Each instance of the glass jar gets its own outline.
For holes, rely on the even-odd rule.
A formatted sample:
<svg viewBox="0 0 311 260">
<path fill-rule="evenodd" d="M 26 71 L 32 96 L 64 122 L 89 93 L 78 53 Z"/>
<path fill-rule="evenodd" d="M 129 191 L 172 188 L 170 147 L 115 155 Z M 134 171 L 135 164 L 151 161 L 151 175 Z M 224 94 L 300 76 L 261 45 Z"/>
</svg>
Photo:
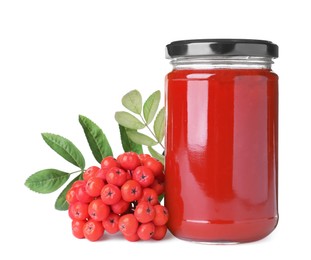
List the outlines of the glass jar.
<svg viewBox="0 0 311 260">
<path fill-rule="evenodd" d="M 165 154 L 166 186 L 165 204 L 169 211 L 170 216 L 168 226 L 174 236 L 187 240 L 217 243 L 235 243 L 255 241 L 263 238 L 272 232 L 278 221 L 277 178 L 278 170 L 278 77 L 271 69 L 272 59 L 278 57 L 278 46 L 269 41 L 238 39 L 203 39 L 172 42 L 166 46 L 167 58 L 171 59 L 173 70 L 166 77 L 166 150 Z"/>
</svg>

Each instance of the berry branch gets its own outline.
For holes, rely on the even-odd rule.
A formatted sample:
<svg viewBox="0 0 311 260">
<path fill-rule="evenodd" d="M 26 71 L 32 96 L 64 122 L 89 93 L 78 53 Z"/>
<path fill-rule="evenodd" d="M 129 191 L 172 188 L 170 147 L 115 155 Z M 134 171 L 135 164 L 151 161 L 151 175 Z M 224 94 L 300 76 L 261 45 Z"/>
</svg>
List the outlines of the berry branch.
<svg viewBox="0 0 311 260">
<path fill-rule="evenodd" d="M 153 147 L 159 144 L 164 150 L 165 148 L 162 142 L 164 138 L 165 128 L 165 112 L 164 107 L 158 111 L 160 100 L 160 91 L 156 91 L 150 95 L 144 103 L 143 102 L 141 94 L 138 90 L 132 90 L 122 97 L 122 105 L 130 111 L 119 111 L 115 113 L 115 118 L 119 125 L 124 127 L 130 140 L 135 143 L 141 145 L 147 146 L 150 153 L 164 164 L 164 156 L 160 153 L 154 150 Z M 152 138 L 138 131 L 143 129 L 147 128 L 150 133 L 151 133 Z M 153 132 L 150 126 L 153 121 Z M 136 117 L 137 115 L 139 119 Z"/>
<path fill-rule="evenodd" d="M 142 104 L 141 94 L 137 90 L 133 90 L 125 95 L 122 99 L 122 104 L 131 112 L 138 115 L 140 119 L 130 113 L 122 111 L 115 114 L 116 120 L 119 124 L 120 135 L 124 153 L 115 158 L 110 145 L 102 129 L 87 117 L 79 115 L 79 122 L 82 127 L 92 153 L 94 157 L 100 166 L 85 167 L 85 159 L 79 149 L 68 139 L 59 135 L 43 132 L 42 137 L 48 146 L 64 159 L 79 168 L 69 173 L 56 169 L 46 169 L 38 171 L 27 178 L 25 185 L 33 191 L 44 194 L 54 192 L 68 182 L 57 198 L 55 205 L 56 210 L 68 210 L 72 223 L 72 234 L 78 238 L 86 238 L 91 241 L 97 241 L 103 236 L 104 231 L 113 234 L 119 231 L 123 234 L 124 238 L 130 241 L 147 240 L 151 239 L 160 240 L 164 237 L 167 231 L 168 211 L 160 203 L 164 195 L 164 156 L 152 148 L 158 144 L 164 149 L 162 142 L 164 138 L 164 107 L 158 111 L 160 99 L 160 92 L 156 91 Z M 152 138 L 137 131 L 143 128 L 147 128 Z M 151 155 L 143 153 L 142 145 L 147 146 Z M 68 181 L 72 175 L 77 173 L 79 174 Z M 153 121 L 153 131 L 150 126 Z"/>
<path fill-rule="evenodd" d="M 165 149 L 165 148 L 161 141 L 159 140 L 149 126 L 146 122 L 142 115 L 140 113 L 140 117 L 145 126 L 156 140 L 157 141 L 157 145 L 158 143 L 163 149 L 164 151 Z"/>
<path fill-rule="evenodd" d="M 77 173 L 82 173 L 86 170 L 85 169 L 82 169 L 68 173 L 70 175 Z"/>
</svg>

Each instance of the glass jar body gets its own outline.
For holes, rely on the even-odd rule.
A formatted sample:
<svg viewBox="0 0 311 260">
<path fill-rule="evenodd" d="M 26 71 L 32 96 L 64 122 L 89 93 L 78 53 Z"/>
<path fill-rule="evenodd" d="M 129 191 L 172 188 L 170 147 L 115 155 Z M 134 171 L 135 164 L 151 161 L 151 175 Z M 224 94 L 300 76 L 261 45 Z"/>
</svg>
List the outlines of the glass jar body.
<svg viewBox="0 0 311 260">
<path fill-rule="evenodd" d="M 199 62 L 190 59 L 173 61 L 174 69 L 166 76 L 166 109 L 167 113 L 166 128 L 166 154 L 165 158 L 166 178 L 166 187 L 165 204 L 169 211 L 170 215 L 168 226 L 170 231 L 178 238 L 195 241 L 219 243 L 249 242 L 261 239 L 271 233 L 276 226 L 278 221 L 277 181 L 278 153 L 278 76 L 270 70 L 270 62 L 256 63 L 248 58 L 242 60 L 242 65 L 231 58 L 229 62 L 209 62 L 203 59 Z"/>
</svg>

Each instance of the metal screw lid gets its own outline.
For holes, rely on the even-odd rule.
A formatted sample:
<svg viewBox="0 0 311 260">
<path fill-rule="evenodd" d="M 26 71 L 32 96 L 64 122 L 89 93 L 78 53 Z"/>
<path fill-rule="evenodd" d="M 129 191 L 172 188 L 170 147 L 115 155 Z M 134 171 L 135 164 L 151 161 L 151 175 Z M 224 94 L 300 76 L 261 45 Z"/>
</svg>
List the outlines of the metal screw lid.
<svg viewBox="0 0 311 260">
<path fill-rule="evenodd" d="M 188 40 L 176 41 L 172 42 L 166 46 L 166 58 L 170 59 L 173 58 L 183 57 L 212 56 L 249 56 L 278 58 L 278 46 L 270 41 L 249 39 L 194 39 L 192 40 Z"/>
</svg>

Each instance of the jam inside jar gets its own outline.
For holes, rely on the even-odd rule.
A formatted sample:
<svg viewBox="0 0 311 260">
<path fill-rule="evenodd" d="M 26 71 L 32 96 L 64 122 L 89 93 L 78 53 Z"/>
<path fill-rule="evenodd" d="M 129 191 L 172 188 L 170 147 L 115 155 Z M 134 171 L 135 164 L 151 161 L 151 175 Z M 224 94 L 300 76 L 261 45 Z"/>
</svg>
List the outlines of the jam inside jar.
<svg viewBox="0 0 311 260">
<path fill-rule="evenodd" d="M 277 181 L 278 167 L 278 77 L 271 69 L 272 59 L 278 57 L 278 46 L 268 41 L 232 39 L 214 39 L 212 40 L 193 40 L 173 42 L 167 46 L 167 57 L 171 59 L 173 70 L 166 76 L 166 140 L 165 163 L 166 185 L 165 204 L 170 214 L 168 228 L 174 236 L 186 240 L 216 243 L 238 243 L 255 241 L 264 238 L 274 230 L 278 221 Z"/>
</svg>

